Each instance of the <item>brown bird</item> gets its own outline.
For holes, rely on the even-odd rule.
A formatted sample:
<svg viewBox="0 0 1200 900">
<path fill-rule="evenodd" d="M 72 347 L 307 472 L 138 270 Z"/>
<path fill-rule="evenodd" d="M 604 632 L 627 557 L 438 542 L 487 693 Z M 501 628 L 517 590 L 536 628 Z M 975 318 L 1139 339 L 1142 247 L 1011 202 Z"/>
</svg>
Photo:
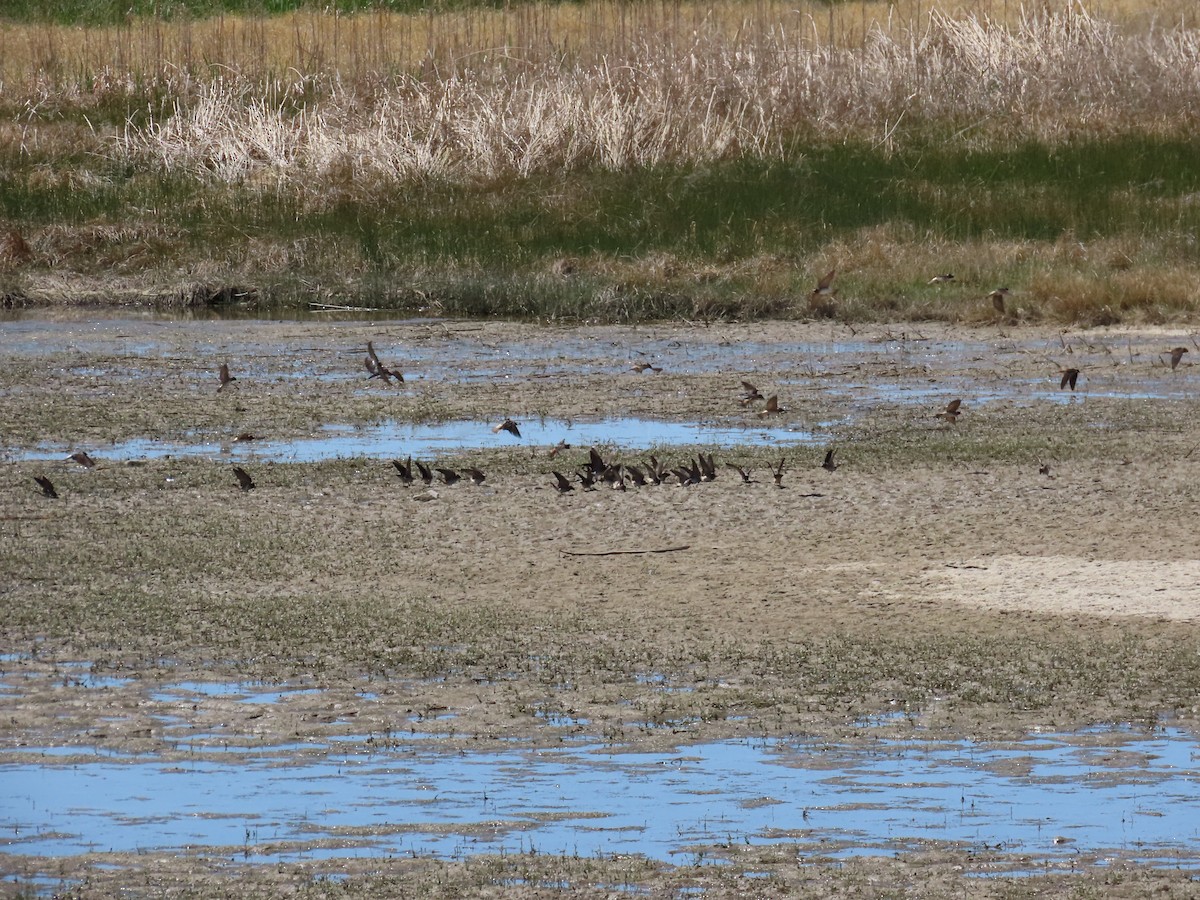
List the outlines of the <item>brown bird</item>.
<svg viewBox="0 0 1200 900">
<path fill-rule="evenodd" d="M 650 454 L 647 466 L 648 471 L 647 478 L 654 484 L 661 484 L 665 479 L 669 473 L 664 464 L 661 463 L 656 456 Z"/>
<path fill-rule="evenodd" d="M 446 485 L 452 485 L 458 482 L 461 478 L 460 474 L 454 470 L 446 468 L 435 467 L 435 471 L 442 475 L 443 480 Z"/>
<path fill-rule="evenodd" d="M 1079 368 L 1067 368 L 1062 370 L 1060 384 L 1060 390 L 1069 387 L 1074 392 L 1080 372 Z"/>
<path fill-rule="evenodd" d="M 839 465 L 835 460 L 836 448 L 830 448 L 826 454 L 822 466 L 826 470 L 831 472 L 836 470 Z"/>
<path fill-rule="evenodd" d="M 951 273 L 937 274 L 926 283 L 931 284 L 937 284 L 946 283 L 954 280 L 955 276 Z"/>
<path fill-rule="evenodd" d="M 239 483 L 240 488 L 243 492 L 251 490 L 256 488 L 256 484 L 250 475 L 242 467 L 234 466 L 233 471 Z"/>
<path fill-rule="evenodd" d="M 654 373 L 658 373 L 662 371 L 662 367 L 655 366 L 648 362 L 639 362 L 631 364 L 630 369 L 640 374 L 649 371 Z"/>
<path fill-rule="evenodd" d="M 1170 361 L 1171 369 L 1175 370 L 1182 360 L 1184 354 L 1189 353 L 1188 348 L 1184 347 L 1175 347 L 1170 352 Z"/>
<path fill-rule="evenodd" d="M 1006 287 L 1002 287 L 995 290 L 989 294 L 989 298 L 996 312 L 1002 315 L 1006 315 L 1006 299 L 1011 293 L 1010 289 Z"/>
<path fill-rule="evenodd" d="M 509 433 L 515 437 L 520 438 L 521 436 L 518 424 L 512 419 L 506 417 L 504 421 L 492 428 L 493 433 L 498 433 L 502 431 Z"/>
<path fill-rule="evenodd" d="M 365 367 L 369 373 L 368 380 L 377 377 L 390 384 L 393 378 L 400 383 L 405 382 L 402 373 L 386 366 L 381 362 L 373 346 L 373 341 L 367 341 L 367 354 L 364 360 Z"/>
<path fill-rule="evenodd" d="M 472 467 L 467 467 L 462 470 L 473 484 L 478 485 L 483 483 L 486 477 L 485 473 L 480 470 L 480 469 Z"/>
<path fill-rule="evenodd" d="M 401 481 L 407 485 L 414 483 L 414 477 L 412 473 L 412 459 L 410 455 L 404 463 L 396 459 L 392 459 L 392 464 L 396 470 Z"/>
<path fill-rule="evenodd" d="M 552 472 L 556 480 L 555 488 L 561 493 L 569 492 L 574 490 L 574 486 L 568 478 L 556 471 Z"/>
<path fill-rule="evenodd" d="M 432 471 L 418 460 L 414 462 L 418 470 L 419 475 L 424 483 L 427 485 L 431 484 L 433 480 L 433 475 Z"/>
<path fill-rule="evenodd" d="M 33 477 L 41 489 L 43 494 L 48 498 L 54 499 L 58 499 L 59 496 L 53 484 L 48 477 L 42 475 L 38 475 Z"/>
<path fill-rule="evenodd" d="M 234 442 L 248 442 L 258 440 L 258 436 L 249 432 L 242 432 L 233 438 Z"/>
<path fill-rule="evenodd" d="M 935 418 L 938 418 L 950 424 L 955 424 L 960 413 L 961 399 L 956 399 L 949 402 L 944 411 L 935 414 Z"/>
<path fill-rule="evenodd" d="M 811 295 L 813 298 L 831 296 L 835 291 L 832 287 L 832 283 L 836 274 L 836 269 L 832 269 L 819 281 L 817 287 L 813 290 Z"/>
<path fill-rule="evenodd" d="M 771 470 L 775 485 L 782 488 L 782 480 L 784 472 L 785 462 L 785 458 L 782 457 L 777 467 Z"/>
<path fill-rule="evenodd" d="M 724 464 L 726 468 L 730 468 L 736 471 L 740 476 L 743 483 L 748 484 L 752 483 L 751 473 L 739 465 L 728 462 Z"/>
<path fill-rule="evenodd" d="M 86 451 L 77 451 L 67 458 L 86 468 L 91 468 L 95 466 L 95 462 Z"/>
<path fill-rule="evenodd" d="M 647 480 L 645 475 L 639 467 L 631 465 L 625 465 L 624 469 L 635 486 L 641 487 L 646 486 Z"/>
<path fill-rule="evenodd" d="M 706 455 L 700 452 L 698 455 L 698 464 L 701 475 L 703 481 L 714 481 L 717 477 L 717 472 L 715 462 L 712 454 Z"/>
<path fill-rule="evenodd" d="M 556 457 L 562 450 L 570 449 L 571 445 L 561 439 L 554 447 L 552 447 L 548 453 L 548 457 L 552 459 Z"/>
<path fill-rule="evenodd" d="M 740 404 L 744 406 L 759 400 L 764 400 L 765 398 L 759 391 L 754 384 L 742 379 L 741 384 L 744 390 L 739 399 Z"/>
<path fill-rule="evenodd" d="M 765 408 L 757 413 L 758 417 L 763 417 L 784 412 L 786 411 L 779 406 L 777 395 L 772 395 L 767 399 Z"/>
<path fill-rule="evenodd" d="M 236 376 L 231 376 L 228 364 L 222 363 L 219 369 L 219 385 L 216 392 L 222 391 L 229 383 L 237 380 Z"/>
</svg>

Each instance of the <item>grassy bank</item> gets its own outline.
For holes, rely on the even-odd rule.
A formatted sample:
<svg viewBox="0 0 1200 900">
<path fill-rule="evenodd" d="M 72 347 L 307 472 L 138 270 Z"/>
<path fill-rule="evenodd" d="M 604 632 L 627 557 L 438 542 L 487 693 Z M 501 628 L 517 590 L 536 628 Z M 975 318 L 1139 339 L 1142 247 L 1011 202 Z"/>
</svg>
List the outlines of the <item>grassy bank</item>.
<svg viewBox="0 0 1200 900">
<path fill-rule="evenodd" d="M 1147 28 L 1135 8 L 1112 6 L 1109 20 L 1079 9 L 1015 16 L 1007 5 L 975 4 L 968 14 L 877 10 L 871 4 L 819 4 L 796 10 L 730 5 L 709 17 L 684 4 L 630 8 L 601 4 L 444 12 L 419 19 L 381 10 L 348 19 L 305 12 L 280 18 L 134 20 L 124 31 L 125 59 L 106 57 L 111 28 L 84 28 L 92 43 L 52 24 L 2 26 L 40 29 L 49 55 L 0 87 L 0 104 L 13 118 L 0 132 L 1 291 L 11 304 L 95 300 L 202 302 L 223 286 L 248 287 L 259 302 L 283 306 L 315 301 L 453 314 L 612 320 L 831 315 L 848 322 L 895 318 L 983 322 L 996 317 L 986 295 L 1004 285 L 1018 295 L 999 320 L 1099 323 L 1183 321 L 1196 316 L 1199 157 L 1194 125 L 1200 38 L 1183 17 L 1169 29 Z M 814 311 L 806 299 L 818 276 L 838 269 L 838 301 Z M 243 55 L 218 62 L 194 30 L 220 27 Z M 957 280 L 931 290 L 928 280 L 945 271 Z"/>
</svg>

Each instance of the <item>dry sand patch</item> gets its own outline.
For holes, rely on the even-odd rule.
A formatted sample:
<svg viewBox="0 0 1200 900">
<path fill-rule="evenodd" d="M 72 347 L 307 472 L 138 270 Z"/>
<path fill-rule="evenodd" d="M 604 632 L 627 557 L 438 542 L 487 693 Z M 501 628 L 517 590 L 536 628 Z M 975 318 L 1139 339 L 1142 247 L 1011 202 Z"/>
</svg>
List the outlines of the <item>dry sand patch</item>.
<svg viewBox="0 0 1200 900">
<path fill-rule="evenodd" d="M 1016 610 L 1070 615 L 1131 616 L 1188 621 L 1200 621 L 1200 560 L 1120 560 L 1088 559 L 1065 555 L 1033 556 L 1001 555 L 970 560 L 955 566 L 929 571 L 925 582 L 938 597 L 989 610 Z"/>
</svg>

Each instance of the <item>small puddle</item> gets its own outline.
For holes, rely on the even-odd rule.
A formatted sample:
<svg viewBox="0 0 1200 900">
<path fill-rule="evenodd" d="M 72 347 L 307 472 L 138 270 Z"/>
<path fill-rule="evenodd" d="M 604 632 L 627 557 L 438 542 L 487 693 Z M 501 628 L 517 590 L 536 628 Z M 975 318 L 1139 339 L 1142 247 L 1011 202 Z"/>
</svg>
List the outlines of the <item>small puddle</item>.
<svg viewBox="0 0 1200 900">
<path fill-rule="evenodd" d="M 98 458 L 118 460 L 152 459 L 170 457 L 206 457 L 239 460 L 268 459 L 277 461 L 308 462 L 344 458 L 437 458 L 475 449 L 555 445 L 561 439 L 578 448 L 599 445 L 643 450 L 659 446 L 730 446 L 811 444 L 817 440 L 811 431 L 711 423 L 673 422 L 634 418 L 622 418 L 588 422 L 547 419 L 522 420 L 519 424 L 521 438 L 511 437 L 507 432 L 495 433 L 487 422 L 459 421 L 432 424 L 390 423 L 364 427 L 326 426 L 319 435 L 286 441 L 265 440 L 228 443 L 201 441 L 192 443 L 136 439 L 89 450 Z M 5 454 L 11 460 L 62 460 L 76 448 L 65 445 L 42 445 L 30 451 L 12 450 Z"/>
<path fill-rule="evenodd" d="M 485 752 L 449 752 L 430 740 L 391 742 L 382 750 L 365 735 L 329 742 L 298 756 L 294 747 L 234 748 L 170 763 L 146 754 L 96 755 L 86 748 L 23 748 L 0 755 L 2 797 L 0 852 L 47 858 L 85 853 L 218 850 L 255 861 L 413 854 L 454 860 L 475 853 L 638 854 L 665 861 L 720 857 L 721 848 L 742 844 L 790 843 L 802 858 L 838 858 L 919 850 L 934 842 L 1003 851 L 1043 861 L 1082 859 L 1097 865 L 1123 858 L 1172 867 L 1200 856 L 1200 746 L 1191 735 L 1171 728 L 1150 734 L 1114 729 L 1044 735 L 1007 743 L 881 739 L 862 742 L 728 741 L 683 747 L 672 753 L 638 753 L 582 744 Z"/>
</svg>

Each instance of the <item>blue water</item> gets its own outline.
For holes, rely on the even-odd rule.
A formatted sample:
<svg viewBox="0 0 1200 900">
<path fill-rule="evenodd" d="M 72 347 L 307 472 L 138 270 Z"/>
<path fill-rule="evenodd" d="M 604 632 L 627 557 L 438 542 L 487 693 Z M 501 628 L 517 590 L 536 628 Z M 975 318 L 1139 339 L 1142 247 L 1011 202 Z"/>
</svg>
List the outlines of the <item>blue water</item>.
<svg viewBox="0 0 1200 900">
<path fill-rule="evenodd" d="M 0 851 L 48 857 L 92 852 L 213 848 L 260 860 L 413 853 L 450 859 L 476 853 L 525 851 L 587 855 L 636 854 L 677 862 L 714 844 L 793 842 L 802 855 L 843 856 L 901 852 L 936 840 L 1039 857 L 1126 855 L 1165 865 L 1200 864 L 1200 747 L 1192 736 L 1170 729 L 1150 734 L 1118 730 L 1080 735 L 1043 735 L 1001 745 L 959 741 L 869 740 L 861 744 L 783 741 L 726 741 L 686 747 L 672 753 L 638 753 L 587 745 L 463 752 L 422 740 L 378 750 L 356 738 L 329 745 L 228 751 L 168 762 L 151 755 L 62 755 L 61 748 L 25 749 L 0 765 Z M 302 845 L 319 839 L 338 840 L 338 847 L 319 849 Z"/>
</svg>

